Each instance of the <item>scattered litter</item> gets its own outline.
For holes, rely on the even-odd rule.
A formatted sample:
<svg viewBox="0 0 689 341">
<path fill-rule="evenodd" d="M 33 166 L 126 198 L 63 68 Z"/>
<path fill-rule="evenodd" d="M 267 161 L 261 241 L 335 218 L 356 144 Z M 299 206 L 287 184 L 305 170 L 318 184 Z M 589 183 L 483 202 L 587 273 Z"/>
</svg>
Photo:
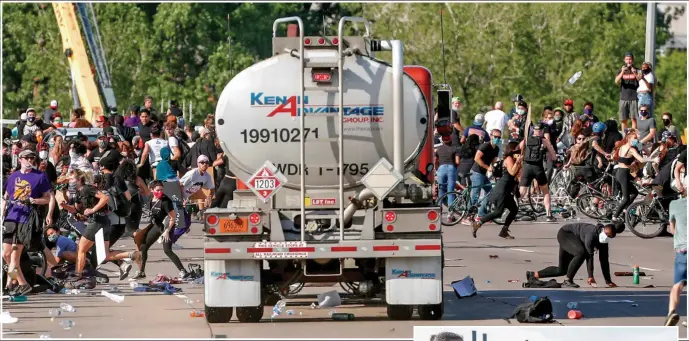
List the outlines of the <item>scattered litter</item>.
<svg viewBox="0 0 689 341">
<path fill-rule="evenodd" d="M 23 296 L 10 296 L 9 299 L 10 302 L 23 302 L 27 301 L 27 297 L 22 295 Z"/>
<path fill-rule="evenodd" d="M 336 307 L 342 304 L 341 298 L 338 292 L 333 290 L 322 294 L 318 294 L 317 299 L 319 308 Z"/>
<path fill-rule="evenodd" d="M 104 296 L 117 303 L 121 303 L 125 300 L 124 296 L 113 294 L 103 290 L 102 292 L 101 290 L 101 295 Z"/>
<path fill-rule="evenodd" d="M 682 325 L 686 327 L 687 325 L 687 321 L 684 321 L 683 320 Z"/>
<path fill-rule="evenodd" d="M 135 288 L 139 287 L 139 283 L 134 281 L 135 282 L 130 282 L 130 288 L 134 289 Z"/>
<path fill-rule="evenodd" d="M 303 314 L 303 312 L 299 312 L 299 315 L 302 316 Z"/>
<path fill-rule="evenodd" d="M 315 303 L 312 303 L 310 307 L 312 308 L 310 309 L 315 309 L 317 307 Z"/>
<path fill-rule="evenodd" d="M 497 259 L 500 257 L 497 255 L 489 255 L 489 258 L 492 259 Z"/>
<path fill-rule="evenodd" d="M 61 294 L 72 295 L 77 295 L 81 293 L 81 291 L 77 289 L 72 289 L 62 288 L 60 291 Z"/>
<path fill-rule="evenodd" d="M 59 317 L 62 313 L 62 311 L 58 309 L 52 309 L 50 310 L 49 311 L 49 316 L 51 316 L 51 321 L 53 321 L 55 317 Z"/>
<path fill-rule="evenodd" d="M 8 311 L 3 311 L 0 315 L 0 324 L 12 324 L 18 322 L 19 319 L 15 317 L 11 316 L 10 312 Z"/>
<path fill-rule="evenodd" d="M 457 297 L 460 298 L 473 296 L 477 294 L 477 290 L 475 286 L 474 279 L 467 275 L 464 279 L 457 281 L 452 282 L 451 285 Z"/>
<path fill-rule="evenodd" d="M 646 280 L 652 280 L 655 278 L 651 276 L 643 276 L 645 277 L 641 277 L 641 279 Z"/>
<path fill-rule="evenodd" d="M 632 307 L 638 307 L 638 304 L 631 304 Z"/>
<path fill-rule="evenodd" d="M 161 283 L 153 284 L 140 284 L 136 287 L 134 289 L 135 292 L 163 292 L 164 294 L 171 295 L 177 293 L 182 292 L 182 288 L 177 288 L 173 286 L 166 282 Z"/>
<path fill-rule="evenodd" d="M 646 286 L 642 287 L 644 288 L 655 288 L 655 286 L 653 285 L 648 285 Z"/>
<path fill-rule="evenodd" d="M 185 303 L 191 306 L 193 305 L 194 301 L 190 299 L 186 299 L 188 300 L 185 300 Z"/>
<path fill-rule="evenodd" d="M 283 300 L 279 300 L 274 306 L 272 312 L 271 319 L 276 317 L 280 315 L 282 313 L 282 309 L 286 306 L 286 302 Z"/>
<path fill-rule="evenodd" d="M 578 305 L 577 302 L 570 302 L 567 304 L 567 308 L 569 309 L 573 309 L 577 308 Z"/>
<path fill-rule="evenodd" d="M 517 279 L 511 279 L 507 281 L 510 283 L 518 283 L 521 281 Z"/>
<path fill-rule="evenodd" d="M 192 310 L 190 313 L 190 317 L 204 317 L 205 315 L 205 313 L 199 310 Z"/>
<path fill-rule="evenodd" d="M 328 312 L 328 316 L 331 317 L 333 316 L 333 314 L 337 313 L 336 310 L 331 310 Z"/>
<path fill-rule="evenodd" d="M 48 335 L 41 335 L 40 334 L 39 339 L 50 339 L 50 336 Z"/>
<path fill-rule="evenodd" d="M 70 320 L 64 320 L 59 324 L 64 328 L 62 329 L 68 330 L 74 327 L 75 324 L 76 323 Z"/>
<path fill-rule="evenodd" d="M 491 284 L 491 281 L 490 280 L 486 280 L 485 283 L 490 284 Z"/>
<path fill-rule="evenodd" d="M 338 321 L 343 321 L 354 320 L 355 316 L 354 314 L 348 313 L 335 313 L 331 315 L 331 317 L 332 319 Z"/>
<path fill-rule="evenodd" d="M 292 315 L 294 314 L 294 310 L 290 310 L 292 309 L 286 311 L 287 315 Z"/>
<path fill-rule="evenodd" d="M 532 261 L 530 260 L 523 260 L 527 263 L 530 263 Z"/>
<path fill-rule="evenodd" d="M 66 303 L 61 303 L 60 306 L 61 309 L 66 312 L 76 312 L 76 309 L 72 306 Z"/>
<path fill-rule="evenodd" d="M 571 319 L 575 319 L 577 320 L 582 318 L 583 316 L 582 312 L 578 310 L 570 310 L 568 313 L 568 318 Z"/>
<path fill-rule="evenodd" d="M 633 272 L 614 272 L 614 275 L 620 277 L 631 277 L 633 276 Z M 645 272 L 638 272 L 639 276 L 646 276 Z"/>
</svg>

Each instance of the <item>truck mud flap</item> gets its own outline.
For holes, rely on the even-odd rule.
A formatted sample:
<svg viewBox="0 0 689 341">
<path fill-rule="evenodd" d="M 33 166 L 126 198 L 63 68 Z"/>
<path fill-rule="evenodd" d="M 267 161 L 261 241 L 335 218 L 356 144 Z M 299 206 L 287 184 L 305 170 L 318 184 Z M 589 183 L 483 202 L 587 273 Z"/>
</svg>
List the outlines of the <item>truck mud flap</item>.
<svg viewBox="0 0 689 341">
<path fill-rule="evenodd" d="M 438 304 L 442 302 L 443 289 L 442 280 L 442 259 L 439 257 L 416 257 L 412 258 L 386 258 L 386 302 L 391 305 L 423 305 Z"/>
<path fill-rule="evenodd" d="M 262 261 L 258 260 L 204 260 L 205 288 L 204 298 L 206 306 L 215 307 L 252 307 L 261 305 L 261 275 Z"/>
</svg>

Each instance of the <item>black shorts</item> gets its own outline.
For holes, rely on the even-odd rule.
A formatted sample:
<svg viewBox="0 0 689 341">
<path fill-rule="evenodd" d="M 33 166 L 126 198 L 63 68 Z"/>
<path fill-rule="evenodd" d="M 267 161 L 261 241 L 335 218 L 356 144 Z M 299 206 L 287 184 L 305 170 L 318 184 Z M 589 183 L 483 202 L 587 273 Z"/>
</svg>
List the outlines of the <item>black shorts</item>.
<svg viewBox="0 0 689 341">
<path fill-rule="evenodd" d="M 18 223 L 14 222 L 6 222 L 8 221 L 4 222 L 3 231 L 3 241 L 2 239 L 3 244 L 13 244 L 15 243 L 15 239 L 19 225 Z"/>
<path fill-rule="evenodd" d="M 110 231 L 110 222 L 108 216 L 95 216 L 87 222 L 86 227 L 82 236 L 91 242 L 95 242 L 95 235 L 99 230 L 103 229 L 104 241 L 109 241 Z"/>
<path fill-rule="evenodd" d="M 528 164 L 530 163 L 524 163 L 522 174 L 520 181 L 520 187 L 529 187 L 535 178 L 539 186 L 543 186 L 548 184 L 546 173 L 544 168 L 542 164 L 538 165 Z"/>
</svg>

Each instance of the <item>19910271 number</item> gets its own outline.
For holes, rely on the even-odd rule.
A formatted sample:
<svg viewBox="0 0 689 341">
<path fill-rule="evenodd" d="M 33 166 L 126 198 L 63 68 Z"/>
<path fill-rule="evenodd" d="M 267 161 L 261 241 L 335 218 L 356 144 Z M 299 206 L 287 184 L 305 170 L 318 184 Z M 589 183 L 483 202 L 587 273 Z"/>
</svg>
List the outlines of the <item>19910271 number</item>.
<svg viewBox="0 0 689 341">
<path fill-rule="evenodd" d="M 240 132 L 243 138 L 243 143 L 276 143 L 299 142 L 300 140 L 299 128 L 290 129 L 286 128 L 280 129 L 245 129 Z M 319 138 L 319 133 L 318 128 L 313 129 L 305 128 L 304 131 L 304 139 L 308 138 L 310 134 L 315 138 Z"/>
</svg>

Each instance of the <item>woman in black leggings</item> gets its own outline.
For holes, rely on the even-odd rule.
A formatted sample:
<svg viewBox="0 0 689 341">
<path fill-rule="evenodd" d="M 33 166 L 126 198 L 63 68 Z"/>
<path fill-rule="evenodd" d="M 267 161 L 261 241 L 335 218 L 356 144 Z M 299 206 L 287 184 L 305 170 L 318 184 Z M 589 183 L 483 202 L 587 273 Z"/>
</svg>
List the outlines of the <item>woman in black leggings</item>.
<svg viewBox="0 0 689 341">
<path fill-rule="evenodd" d="M 151 246 L 153 246 L 159 238 L 162 238 L 163 249 L 168 258 L 173 262 L 180 272 L 180 278 L 186 278 L 190 275 L 184 268 L 178 256 L 172 250 L 172 246 L 171 233 L 176 224 L 177 217 L 174 208 L 172 200 L 163 193 L 163 183 L 160 181 L 153 181 L 150 186 L 153 196 L 150 204 L 151 208 L 151 217 L 153 226 L 147 229 L 144 236 L 144 242 L 140 249 L 141 255 L 141 261 L 140 270 L 131 278 L 138 279 L 145 278 L 145 268 L 148 257 L 148 252 Z"/>
<path fill-rule="evenodd" d="M 587 283 L 593 287 L 598 286 L 593 276 L 593 258 L 595 250 L 599 250 L 599 260 L 604 278 L 609 288 L 618 286 L 611 281 L 608 257 L 609 253 L 608 241 L 624 231 L 625 225 L 620 223 L 615 224 L 597 225 L 585 223 L 575 223 L 562 226 L 558 232 L 557 239 L 559 246 L 559 255 L 558 266 L 550 266 L 538 272 L 526 271 L 527 282 L 536 279 L 561 276 L 566 275 L 566 279 L 562 282 L 562 287 L 579 288 L 573 279 L 583 263 L 587 263 L 588 278 Z"/>
<path fill-rule="evenodd" d="M 618 168 L 615 175 L 615 178 L 619 185 L 622 196 L 622 200 L 613 215 L 613 221 L 622 220 L 621 213 L 637 198 L 638 191 L 634 185 L 634 179 L 629 168 L 635 160 L 644 163 L 643 159 L 637 150 L 640 146 L 638 138 L 638 134 L 636 130 L 630 130 L 624 138 L 616 143 L 614 157 L 618 163 Z"/>
<path fill-rule="evenodd" d="M 497 218 L 501 217 L 505 210 L 509 210 L 509 213 L 504 222 L 503 227 L 499 233 L 499 237 L 507 239 L 515 239 L 508 232 L 509 227 L 517 215 L 518 210 L 518 206 L 515 200 L 515 187 L 517 184 L 516 176 L 520 172 L 522 164 L 522 154 L 517 154 L 518 142 L 509 142 L 503 152 L 502 175 L 486 200 L 494 204 L 494 209 L 472 225 L 473 229 L 473 237 L 476 238 L 478 229 L 484 224 Z"/>
</svg>

